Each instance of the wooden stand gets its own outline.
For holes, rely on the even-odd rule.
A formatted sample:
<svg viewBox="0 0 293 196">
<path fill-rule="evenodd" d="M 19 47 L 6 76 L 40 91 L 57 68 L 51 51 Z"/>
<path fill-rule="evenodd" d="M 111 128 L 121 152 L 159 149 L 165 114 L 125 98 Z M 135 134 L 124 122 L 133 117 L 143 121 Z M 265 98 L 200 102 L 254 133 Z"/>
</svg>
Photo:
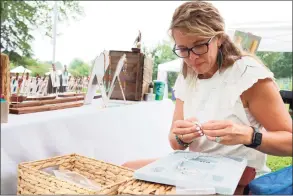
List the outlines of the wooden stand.
<svg viewBox="0 0 293 196">
<path fill-rule="evenodd" d="M 129 51 L 110 51 L 109 54 L 110 60 L 110 64 L 105 74 L 104 79 L 105 84 L 107 89 L 109 88 L 111 83 L 114 78 L 114 73 L 116 69 L 117 64 L 123 54 L 126 54 L 127 65 L 123 69 L 119 75 L 122 85 L 126 100 L 133 101 L 139 101 L 143 100 L 143 95 L 148 92 L 148 87 L 150 82 L 152 82 L 153 61 L 142 53 Z M 116 85 L 110 98 L 112 99 L 123 100 L 123 96 L 120 89 L 119 85 Z"/>
<path fill-rule="evenodd" d="M 27 96 L 26 101 L 34 101 L 47 100 L 51 100 L 56 98 L 56 95 L 52 95 L 54 96 L 49 96 L 35 97 L 28 97 Z"/>
<path fill-rule="evenodd" d="M 58 94 L 58 97 L 70 97 L 81 96 L 85 96 L 85 93 L 67 93 L 65 94 Z"/>
<path fill-rule="evenodd" d="M 25 96 L 21 96 L 23 95 L 18 96 L 16 95 L 12 95 L 10 98 L 11 103 L 20 103 L 26 100 L 28 98 Z"/>
<path fill-rule="evenodd" d="M 82 102 L 69 102 L 67 103 L 51 104 L 47 105 L 35 106 L 29 107 L 11 108 L 10 109 L 10 113 L 13 114 L 23 114 L 32 113 L 48 111 L 64 109 L 69 108 L 84 106 Z"/>
<path fill-rule="evenodd" d="M 140 48 L 131 48 L 132 52 L 139 53 L 140 53 Z"/>
<path fill-rule="evenodd" d="M 27 102 L 12 104 L 11 103 L 10 108 L 19 108 L 28 107 L 39 106 L 51 104 L 56 104 L 70 102 L 74 102 L 83 100 L 85 98 L 82 96 L 78 96 L 80 97 L 71 97 L 59 99 L 49 100 L 45 100 L 37 101 Z"/>
</svg>

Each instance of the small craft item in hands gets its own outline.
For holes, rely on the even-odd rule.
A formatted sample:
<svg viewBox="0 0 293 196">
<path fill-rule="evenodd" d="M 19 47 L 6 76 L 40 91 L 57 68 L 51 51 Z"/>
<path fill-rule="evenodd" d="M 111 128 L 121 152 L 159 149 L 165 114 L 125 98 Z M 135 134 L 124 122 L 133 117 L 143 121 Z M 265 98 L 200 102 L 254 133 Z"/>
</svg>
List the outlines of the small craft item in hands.
<svg viewBox="0 0 293 196">
<path fill-rule="evenodd" d="M 203 136 L 204 135 L 201 124 L 197 121 L 194 122 L 194 123 L 196 126 L 196 131 L 200 133 L 200 136 Z"/>
</svg>

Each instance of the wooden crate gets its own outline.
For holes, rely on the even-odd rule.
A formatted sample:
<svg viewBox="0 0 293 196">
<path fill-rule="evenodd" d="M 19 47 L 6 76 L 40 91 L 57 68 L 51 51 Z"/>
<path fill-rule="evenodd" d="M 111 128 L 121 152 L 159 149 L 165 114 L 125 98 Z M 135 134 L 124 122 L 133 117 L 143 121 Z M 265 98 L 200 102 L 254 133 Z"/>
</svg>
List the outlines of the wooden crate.
<svg viewBox="0 0 293 196">
<path fill-rule="evenodd" d="M 153 63 L 151 58 L 148 57 L 142 53 L 129 51 L 109 51 L 110 64 L 105 74 L 104 79 L 105 84 L 107 89 L 108 89 L 110 85 L 116 69 L 117 64 L 122 55 L 126 53 L 127 64 L 123 68 L 119 76 L 122 84 L 123 89 L 125 94 L 126 100 L 135 101 L 139 101 L 143 100 L 143 94 L 147 93 L 149 84 L 152 80 Z M 114 89 L 112 94 L 111 99 L 123 100 L 123 96 L 119 86 L 118 82 L 117 82 Z"/>
</svg>

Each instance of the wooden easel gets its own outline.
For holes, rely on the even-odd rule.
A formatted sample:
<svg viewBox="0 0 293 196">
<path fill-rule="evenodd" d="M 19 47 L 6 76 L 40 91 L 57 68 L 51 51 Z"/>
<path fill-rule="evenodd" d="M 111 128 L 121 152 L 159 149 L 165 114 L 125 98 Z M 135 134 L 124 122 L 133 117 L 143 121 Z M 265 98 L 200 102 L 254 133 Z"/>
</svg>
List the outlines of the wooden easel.
<svg viewBox="0 0 293 196">
<path fill-rule="evenodd" d="M 122 69 L 126 62 L 126 54 L 124 54 L 120 59 L 117 65 L 115 73 L 111 83 L 109 92 L 108 93 L 108 98 L 110 99 L 111 96 L 113 92 L 115 85 L 115 84 L 118 80 L 118 84 L 122 93 L 123 98 L 126 103 L 126 100 L 124 92 L 122 86 L 121 81 L 119 76 Z"/>
<path fill-rule="evenodd" d="M 119 76 L 120 73 L 123 67 L 126 62 L 126 54 L 123 55 L 120 59 L 117 65 L 116 69 L 108 94 L 107 94 L 105 89 L 103 80 L 105 73 L 109 65 L 109 55 L 108 51 L 104 51 L 96 58 L 91 72 L 91 76 L 89 81 L 88 86 L 87 92 L 84 100 L 84 104 L 91 104 L 92 101 L 95 95 L 98 88 L 101 90 L 102 98 L 104 107 L 107 107 L 113 91 L 115 86 L 116 81 L 118 81 L 119 86 L 121 90 L 124 100 L 125 101 L 126 101 L 124 93 Z"/>
<path fill-rule="evenodd" d="M 87 92 L 84 100 L 84 104 L 91 104 L 92 100 L 94 97 L 97 89 L 99 88 L 101 91 L 103 103 L 103 107 L 107 107 L 112 93 L 114 89 L 116 81 L 118 80 L 119 86 L 121 90 L 124 100 L 125 101 L 126 101 L 124 93 L 119 76 L 120 73 L 123 67 L 126 62 L 126 54 L 123 55 L 120 59 L 117 65 L 116 69 L 108 94 L 107 94 L 104 86 L 103 79 L 105 72 L 107 69 L 109 65 L 109 58 L 108 53 L 109 52 L 105 51 L 99 55 L 95 60 L 91 73 L 91 76 L 89 81 L 88 86 Z"/>
<path fill-rule="evenodd" d="M 84 104 L 91 104 L 92 101 L 95 95 L 98 88 L 101 90 L 102 98 L 103 102 L 103 106 L 106 107 L 108 102 L 108 98 L 103 84 L 104 70 L 104 69 L 108 67 L 108 64 L 105 65 L 106 60 L 104 52 L 103 52 L 95 59 L 94 64 L 91 71 L 91 75 L 89 81 L 86 96 L 85 94 Z"/>
</svg>

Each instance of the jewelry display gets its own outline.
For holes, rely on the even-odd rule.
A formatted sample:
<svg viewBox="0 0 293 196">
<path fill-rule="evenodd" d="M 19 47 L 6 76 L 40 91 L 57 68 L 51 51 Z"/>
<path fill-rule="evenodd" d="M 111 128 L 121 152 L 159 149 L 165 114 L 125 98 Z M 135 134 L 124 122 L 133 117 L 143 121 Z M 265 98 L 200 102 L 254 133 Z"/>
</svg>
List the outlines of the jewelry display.
<svg viewBox="0 0 293 196">
<path fill-rule="evenodd" d="M 247 165 L 247 160 L 237 157 L 233 157 L 204 153 L 185 151 L 176 151 L 168 156 L 162 158 L 144 167 L 139 169 L 134 172 L 134 178 L 140 180 L 176 186 L 179 184 L 181 185 L 188 184 L 188 186 L 193 183 L 194 187 L 198 182 L 203 186 L 215 189 L 216 193 L 232 195 L 236 189 L 239 181 Z"/>
</svg>

